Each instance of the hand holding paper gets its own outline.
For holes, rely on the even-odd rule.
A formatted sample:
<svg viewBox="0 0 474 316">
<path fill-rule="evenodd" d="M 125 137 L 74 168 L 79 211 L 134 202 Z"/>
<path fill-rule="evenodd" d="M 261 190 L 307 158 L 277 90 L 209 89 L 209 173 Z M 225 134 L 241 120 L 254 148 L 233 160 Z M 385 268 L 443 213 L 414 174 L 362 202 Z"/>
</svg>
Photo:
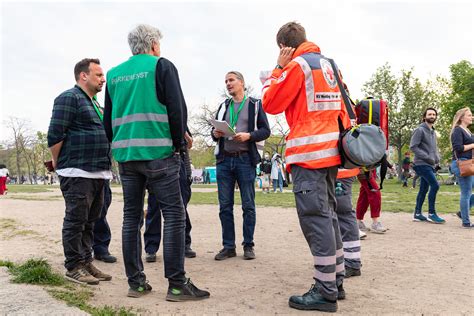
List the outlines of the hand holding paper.
<svg viewBox="0 0 474 316">
<path fill-rule="evenodd" d="M 213 119 L 211 119 L 211 123 L 214 127 L 217 130 L 223 133 L 225 137 L 230 137 L 236 134 L 234 129 L 232 129 L 226 121 L 221 121 Z"/>
</svg>

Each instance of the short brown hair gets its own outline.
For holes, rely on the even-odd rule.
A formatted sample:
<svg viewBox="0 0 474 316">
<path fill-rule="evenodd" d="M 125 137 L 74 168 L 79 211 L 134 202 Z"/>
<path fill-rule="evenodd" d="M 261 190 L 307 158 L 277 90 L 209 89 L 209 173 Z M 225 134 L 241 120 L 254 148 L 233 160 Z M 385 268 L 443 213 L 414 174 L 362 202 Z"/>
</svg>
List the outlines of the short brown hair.
<svg viewBox="0 0 474 316">
<path fill-rule="evenodd" d="M 96 58 L 86 58 L 84 59 L 83 59 L 76 64 L 74 68 L 74 74 L 76 82 L 79 80 L 79 76 L 81 72 L 85 72 L 85 73 L 89 74 L 89 67 L 90 63 L 94 63 L 98 65 L 100 65 L 100 60 Z"/>
<path fill-rule="evenodd" d="M 282 26 L 279 30 L 276 37 L 277 44 L 280 48 L 280 44 L 283 44 L 284 46 L 296 48 L 303 43 L 307 41 L 306 37 L 306 33 L 304 27 L 300 24 L 296 22 L 289 22 Z"/>
<path fill-rule="evenodd" d="M 423 114 L 422 121 L 425 122 L 426 116 L 429 110 L 430 111 L 434 111 L 436 115 L 437 116 L 438 116 L 438 112 L 435 108 L 431 107 L 427 107 L 429 108 L 426 108 Z"/>
</svg>

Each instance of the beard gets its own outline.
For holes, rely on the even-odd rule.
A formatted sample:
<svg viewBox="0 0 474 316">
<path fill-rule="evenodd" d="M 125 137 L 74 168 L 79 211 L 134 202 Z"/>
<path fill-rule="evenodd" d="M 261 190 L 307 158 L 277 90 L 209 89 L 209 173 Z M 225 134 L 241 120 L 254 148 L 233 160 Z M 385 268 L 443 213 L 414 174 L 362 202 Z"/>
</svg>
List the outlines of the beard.
<svg viewBox="0 0 474 316">
<path fill-rule="evenodd" d="M 430 124 L 434 124 L 436 120 L 436 118 L 426 118 L 425 121 Z"/>
</svg>

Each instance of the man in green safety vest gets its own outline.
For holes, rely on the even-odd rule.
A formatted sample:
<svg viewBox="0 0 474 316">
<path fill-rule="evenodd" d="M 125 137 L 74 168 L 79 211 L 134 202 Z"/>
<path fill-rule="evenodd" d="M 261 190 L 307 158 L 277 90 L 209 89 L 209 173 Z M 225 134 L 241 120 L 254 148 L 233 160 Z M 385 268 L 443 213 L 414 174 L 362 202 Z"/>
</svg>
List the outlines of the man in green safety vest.
<svg viewBox="0 0 474 316">
<path fill-rule="evenodd" d="M 104 123 L 107 135 L 112 144 L 113 157 L 118 161 L 124 196 L 124 218 L 122 232 L 123 258 L 130 288 L 128 292 L 128 297 L 139 297 L 150 292 L 152 288 L 146 278 L 141 257 L 141 243 L 140 228 L 143 218 L 144 197 L 146 184 L 156 198 L 161 208 L 164 219 L 164 235 L 163 244 L 165 277 L 170 281 L 166 299 L 170 301 L 198 300 L 208 298 L 210 293 L 199 289 L 185 276 L 184 263 L 185 237 L 185 213 L 180 193 L 179 180 L 180 161 L 179 152 L 186 149 L 185 132 L 187 124 L 187 108 L 180 85 L 177 69 L 169 60 L 160 57 L 160 45 L 161 33 L 157 28 L 147 25 L 139 25 L 128 34 L 128 42 L 133 55 L 126 61 L 111 69 L 107 74 L 107 83 L 105 100 Z"/>
</svg>

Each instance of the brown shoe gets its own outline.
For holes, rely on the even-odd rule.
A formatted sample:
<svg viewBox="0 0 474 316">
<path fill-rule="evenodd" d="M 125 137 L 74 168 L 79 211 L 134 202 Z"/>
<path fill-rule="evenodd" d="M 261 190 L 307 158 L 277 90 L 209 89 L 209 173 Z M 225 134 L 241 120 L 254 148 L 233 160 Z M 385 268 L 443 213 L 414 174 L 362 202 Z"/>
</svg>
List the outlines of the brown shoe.
<svg viewBox="0 0 474 316">
<path fill-rule="evenodd" d="M 84 265 L 84 269 L 94 277 L 99 280 L 102 281 L 110 281 L 112 278 L 112 276 L 102 272 L 90 262 L 91 263 L 87 263 Z"/>
<path fill-rule="evenodd" d="M 99 284 L 99 279 L 96 278 L 89 273 L 84 267 L 80 266 L 78 266 L 70 271 L 66 271 L 65 278 L 73 282 L 86 285 L 86 284 L 95 285 Z"/>
</svg>

